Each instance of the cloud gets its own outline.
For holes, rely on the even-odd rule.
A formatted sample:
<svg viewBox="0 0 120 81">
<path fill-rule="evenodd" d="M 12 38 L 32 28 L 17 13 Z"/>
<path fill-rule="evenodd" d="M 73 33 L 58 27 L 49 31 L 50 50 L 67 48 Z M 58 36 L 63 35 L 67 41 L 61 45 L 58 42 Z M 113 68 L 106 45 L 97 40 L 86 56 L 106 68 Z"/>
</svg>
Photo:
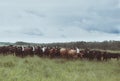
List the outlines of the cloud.
<svg viewBox="0 0 120 81">
<path fill-rule="evenodd" d="M 34 15 L 38 17 L 42 17 L 40 18 L 45 17 L 45 14 L 40 14 L 39 12 L 31 10 L 26 10 L 25 12 L 29 14 Z"/>
<path fill-rule="evenodd" d="M 29 29 L 26 31 L 20 31 L 24 33 L 23 34 L 31 36 L 38 36 L 36 37 L 44 36 L 44 35 L 39 29 L 33 28 L 35 29 Z"/>
<path fill-rule="evenodd" d="M 110 40 L 112 39 L 119 40 L 120 32 L 120 4 L 119 0 L 98 0 L 100 1 L 92 0 L 62 0 L 58 1 L 54 0 L 43 0 L 45 1 L 37 0 L 14 0 L 8 1 L 10 0 L 3 0 L 5 1 L 0 1 L 0 26 L 1 30 L 0 31 L 0 36 L 4 39 L 0 39 L 0 41 L 3 41 L 8 39 L 12 41 L 22 40 L 27 41 L 31 41 L 35 42 L 37 40 L 41 42 L 45 42 L 66 41 L 75 41 L 84 40 L 88 41 L 95 40 L 101 41 L 102 40 Z"/>
</svg>

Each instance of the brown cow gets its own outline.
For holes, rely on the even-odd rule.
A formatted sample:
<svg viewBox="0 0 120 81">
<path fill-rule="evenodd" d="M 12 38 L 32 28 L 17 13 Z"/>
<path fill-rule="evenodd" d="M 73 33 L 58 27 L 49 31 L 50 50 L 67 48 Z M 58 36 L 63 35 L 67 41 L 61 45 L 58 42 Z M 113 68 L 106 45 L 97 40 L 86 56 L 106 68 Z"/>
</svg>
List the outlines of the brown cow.
<svg viewBox="0 0 120 81">
<path fill-rule="evenodd" d="M 55 54 L 57 53 L 57 51 L 55 47 L 51 48 L 50 47 L 49 53 L 49 57 L 53 58 L 54 56 L 55 58 Z"/>
<path fill-rule="evenodd" d="M 15 54 L 17 47 L 12 45 L 8 46 L 8 54 L 10 54 L 15 55 Z"/>
<path fill-rule="evenodd" d="M 73 49 L 69 49 L 68 52 L 68 58 L 77 58 L 77 51 Z"/>
<path fill-rule="evenodd" d="M 84 51 L 85 50 L 82 50 L 78 53 L 77 54 L 78 58 L 83 59 Z"/>
<path fill-rule="evenodd" d="M 60 54 L 62 58 L 66 58 L 67 56 L 68 50 L 65 48 L 60 48 Z"/>
<path fill-rule="evenodd" d="M 23 57 L 23 54 L 22 47 L 17 47 L 15 52 L 16 56 Z"/>
<path fill-rule="evenodd" d="M 29 46 L 30 47 L 24 47 L 24 52 L 22 49 L 24 56 L 29 56 L 27 55 L 33 56 L 33 48 Z"/>
<path fill-rule="evenodd" d="M 50 50 L 50 48 L 48 47 L 43 47 L 41 48 L 42 50 L 43 55 L 42 53 L 43 57 L 45 57 L 49 56 Z"/>
</svg>

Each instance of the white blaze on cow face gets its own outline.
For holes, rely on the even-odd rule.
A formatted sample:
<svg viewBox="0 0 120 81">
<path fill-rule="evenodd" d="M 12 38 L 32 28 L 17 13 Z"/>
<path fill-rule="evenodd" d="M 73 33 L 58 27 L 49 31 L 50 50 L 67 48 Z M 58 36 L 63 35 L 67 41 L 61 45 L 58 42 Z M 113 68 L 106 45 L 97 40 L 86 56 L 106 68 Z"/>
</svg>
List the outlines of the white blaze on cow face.
<svg viewBox="0 0 120 81">
<path fill-rule="evenodd" d="M 22 51 L 24 51 L 24 46 L 22 46 Z"/>
<path fill-rule="evenodd" d="M 46 47 L 44 47 L 43 46 L 42 51 L 45 52 Z"/>
<path fill-rule="evenodd" d="M 35 47 L 33 46 L 31 47 L 33 48 L 32 51 L 35 51 Z"/>
<path fill-rule="evenodd" d="M 80 49 L 76 48 L 77 53 L 80 53 Z"/>
</svg>

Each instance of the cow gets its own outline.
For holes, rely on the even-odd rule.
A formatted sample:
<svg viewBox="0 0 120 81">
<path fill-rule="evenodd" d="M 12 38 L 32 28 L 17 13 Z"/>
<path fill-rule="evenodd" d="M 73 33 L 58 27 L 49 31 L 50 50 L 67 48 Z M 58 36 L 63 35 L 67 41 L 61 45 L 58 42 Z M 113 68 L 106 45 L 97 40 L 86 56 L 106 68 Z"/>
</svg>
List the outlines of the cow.
<svg viewBox="0 0 120 81">
<path fill-rule="evenodd" d="M 62 58 L 66 58 L 67 56 L 68 51 L 67 48 L 60 48 L 60 54 Z"/>
<path fill-rule="evenodd" d="M 53 47 L 49 49 L 49 57 L 51 57 L 51 58 L 55 57 L 55 55 L 57 52 L 56 48 L 54 47 Z"/>
<path fill-rule="evenodd" d="M 93 50 L 93 56 L 95 60 L 100 61 L 102 60 L 102 54 L 100 50 Z"/>
<path fill-rule="evenodd" d="M 19 57 L 24 57 L 23 51 L 23 47 L 20 46 L 16 48 L 15 55 Z"/>
<path fill-rule="evenodd" d="M 11 55 L 15 56 L 15 53 L 17 49 L 17 46 L 10 45 L 9 47 L 8 45 L 8 54 L 13 54 Z"/>
<path fill-rule="evenodd" d="M 35 47 L 35 50 L 33 51 L 35 55 L 40 56 L 38 57 L 42 57 L 43 52 L 41 47 L 39 46 Z"/>
<path fill-rule="evenodd" d="M 78 52 L 77 54 L 78 58 L 83 59 L 84 51 L 85 50 L 80 50 L 79 54 Z"/>
<path fill-rule="evenodd" d="M 33 50 L 34 49 L 30 46 L 26 47 L 22 47 L 23 56 L 29 56 L 27 55 L 33 56 L 34 55 Z"/>
<path fill-rule="evenodd" d="M 119 53 L 111 53 L 110 56 L 112 58 L 119 60 Z"/>
<path fill-rule="evenodd" d="M 77 58 L 77 51 L 74 49 L 68 49 L 68 54 L 67 52 L 68 56 L 67 54 L 68 58 L 72 59 L 70 58 Z"/>
<path fill-rule="evenodd" d="M 2 46 L 1 51 L 3 55 L 5 55 L 9 54 L 9 50 L 8 46 Z"/>
<path fill-rule="evenodd" d="M 60 56 L 60 48 L 58 47 L 53 47 L 49 49 L 49 55 L 51 58 L 56 57 L 54 58 L 59 58 Z"/>
<path fill-rule="evenodd" d="M 45 57 L 49 56 L 50 51 L 50 47 L 42 47 L 42 51 L 43 55 L 42 53 L 43 57 Z"/>
<path fill-rule="evenodd" d="M 111 58 L 119 60 L 120 56 L 120 54 L 118 53 L 105 52 L 104 52 L 103 56 L 103 60 L 107 61 L 108 60 L 113 59 Z"/>
</svg>

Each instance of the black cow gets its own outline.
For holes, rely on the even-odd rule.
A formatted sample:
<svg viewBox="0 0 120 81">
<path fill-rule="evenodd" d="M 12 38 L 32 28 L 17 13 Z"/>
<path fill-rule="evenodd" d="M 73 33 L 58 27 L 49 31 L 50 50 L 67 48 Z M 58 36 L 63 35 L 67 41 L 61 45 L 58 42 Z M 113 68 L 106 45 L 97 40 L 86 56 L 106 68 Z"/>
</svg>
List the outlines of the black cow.
<svg viewBox="0 0 120 81">
<path fill-rule="evenodd" d="M 103 60 L 113 59 L 112 58 L 119 60 L 118 59 L 120 58 L 120 54 L 118 53 L 116 53 L 104 52 L 103 56 Z"/>
</svg>

